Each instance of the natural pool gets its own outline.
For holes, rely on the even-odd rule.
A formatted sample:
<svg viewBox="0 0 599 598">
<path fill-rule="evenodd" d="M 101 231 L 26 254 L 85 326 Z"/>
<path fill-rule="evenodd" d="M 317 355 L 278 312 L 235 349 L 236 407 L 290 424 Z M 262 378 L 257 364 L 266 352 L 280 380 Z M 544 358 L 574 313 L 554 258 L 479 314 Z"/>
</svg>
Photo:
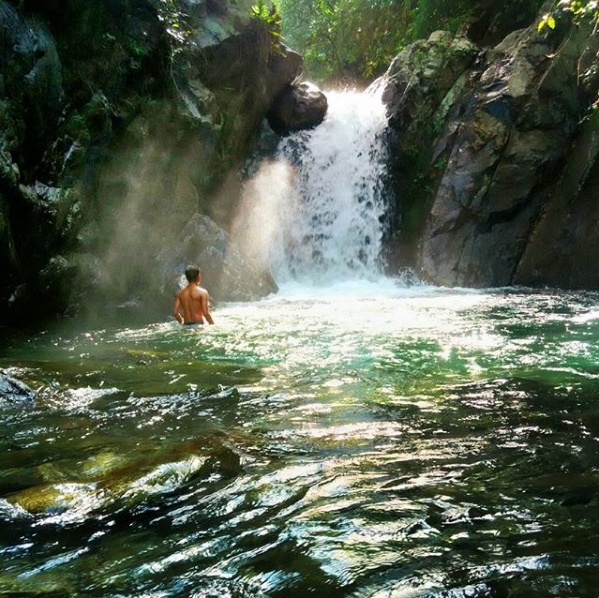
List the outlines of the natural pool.
<svg viewBox="0 0 599 598">
<path fill-rule="evenodd" d="M 23 403 L 0 402 L 0 595 L 13 597 L 180 598 L 338 597 L 373 598 L 494 596 L 501 597 L 596 596 L 599 555 L 599 294 L 508 289 L 492 291 L 405 288 L 388 281 L 379 284 L 353 283 L 326 289 L 293 288 L 256 303 L 220 305 L 212 311 L 218 326 L 188 329 L 167 320 L 143 327 L 47 333 L 7 344 L 0 352 L 0 366 L 36 390 L 37 399 Z"/>
</svg>

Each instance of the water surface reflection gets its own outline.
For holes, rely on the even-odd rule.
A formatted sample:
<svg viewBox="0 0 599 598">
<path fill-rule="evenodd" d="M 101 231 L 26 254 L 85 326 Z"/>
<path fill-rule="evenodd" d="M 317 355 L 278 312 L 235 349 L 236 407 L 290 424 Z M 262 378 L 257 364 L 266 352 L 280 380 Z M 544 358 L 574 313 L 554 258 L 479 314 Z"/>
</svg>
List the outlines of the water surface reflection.
<svg viewBox="0 0 599 598">
<path fill-rule="evenodd" d="M 0 364 L 36 390 L 36 400 L 26 403 L 2 402 L 0 469 L 0 592 L 10 596 L 173 597 L 337 597 L 594 596 L 599 552 L 598 528 L 599 314 L 597 294 L 456 291 L 386 286 L 313 294 L 300 290 L 253 304 L 225 305 L 214 311 L 219 326 L 185 331 L 167 321 L 139 329 L 93 330 L 71 335 L 46 334 L 4 347 Z"/>
</svg>

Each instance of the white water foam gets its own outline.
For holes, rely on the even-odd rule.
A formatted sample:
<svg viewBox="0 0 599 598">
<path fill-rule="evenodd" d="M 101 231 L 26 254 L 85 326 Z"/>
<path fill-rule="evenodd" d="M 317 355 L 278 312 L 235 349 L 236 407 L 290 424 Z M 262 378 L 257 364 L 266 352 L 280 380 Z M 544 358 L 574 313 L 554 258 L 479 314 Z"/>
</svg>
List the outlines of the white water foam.
<svg viewBox="0 0 599 598">
<path fill-rule="evenodd" d="M 385 110 L 378 92 L 327 91 L 329 107 L 325 121 L 313 130 L 295 133 L 281 140 L 275 160 L 264 161 L 253 179 L 246 185 L 244 202 L 238 219 L 235 234 L 252 257 L 268 267 L 278 283 L 284 285 L 291 282 L 319 285 L 358 279 L 380 279 L 382 275 L 381 253 L 387 207 L 382 187 L 386 163 L 383 136 L 387 123 Z"/>
</svg>

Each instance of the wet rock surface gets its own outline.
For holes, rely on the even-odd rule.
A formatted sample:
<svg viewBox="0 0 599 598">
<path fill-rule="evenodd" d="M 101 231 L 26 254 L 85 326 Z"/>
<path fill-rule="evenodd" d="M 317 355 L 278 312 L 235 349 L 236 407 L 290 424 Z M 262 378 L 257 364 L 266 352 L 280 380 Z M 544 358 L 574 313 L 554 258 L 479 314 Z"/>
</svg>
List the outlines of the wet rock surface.
<svg viewBox="0 0 599 598">
<path fill-rule="evenodd" d="M 550 284 L 564 287 L 599 288 L 599 275 L 586 259 L 598 244 L 597 230 L 587 224 L 597 210 L 589 195 L 596 179 L 593 166 L 597 155 L 597 128 L 589 123 L 581 124 L 580 115 L 591 109 L 597 77 L 581 81 L 569 66 L 576 63 L 589 65 L 598 43 L 583 26 L 540 34 L 535 25 L 512 33 L 494 48 L 479 48 L 466 39 L 441 32 L 433 34 L 428 41 L 413 45 L 397 57 L 386 75 L 385 97 L 395 135 L 395 173 L 403 200 L 400 251 L 421 276 L 439 285 L 496 286 L 515 284 Z"/>
<path fill-rule="evenodd" d="M 306 82 L 287 87 L 275 100 L 272 107 L 267 116 L 271 128 L 278 134 L 285 134 L 294 131 L 312 128 L 322 122 L 326 116 L 328 105 L 326 95 L 314 84 Z"/>
<path fill-rule="evenodd" d="M 173 297 L 177 289 L 177 283 L 185 284 L 181 277 L 188 262 L 202 265 L 202 285 L 208 288 L 211 298 L 215 300 L 246 301 L 255 300 L 277 291 L 277 286 L 270 273 L 262 269 L 248 259 L 225 231 L 220 228 L 207 216 L 197 213 L 184 228 L 174 250 L 165 251 L 160 257 L 162 261 L 162 270 L 165 274 L 163 291 L 166 297 Z"/>
<path fill-rule="evenodd" d="M 12 405 L 31 402 L 35 397 L 35 393 L 25 384 L 13 376 L 7 371 L 3 369 L 0 369 L 0 404 L 7 405 Z"/>
<path fill-rule="evenodd" d="M 0 256 L 4 275 L 0 290 L 0 321 L 14 326 L 36 317 L 42 322 L 60 313 L 76 313 L 91 301 L 137 302 L 143 310 L 162 310 L 159 275 L 151 277 L 150 288 L 139 297 L 139 280 L 160 271 L 159 253 L 177 243 L 181 232 L 197 211 L 210 216 L 224 231 L 239 190 L 239 172 L 253 147 L 264 117 L 276 97 L 302 73 L 302 58 L 277 40 L 266 23 L 252 17 L 251 1 L 154 3 L 147 1 L 84 4 L 66 1 L 58 11 L 53 4 L 0 2 L 0 93 Z M 218 274 L 226 267 L 214 258 L 209 264 Z"/>
</svg>

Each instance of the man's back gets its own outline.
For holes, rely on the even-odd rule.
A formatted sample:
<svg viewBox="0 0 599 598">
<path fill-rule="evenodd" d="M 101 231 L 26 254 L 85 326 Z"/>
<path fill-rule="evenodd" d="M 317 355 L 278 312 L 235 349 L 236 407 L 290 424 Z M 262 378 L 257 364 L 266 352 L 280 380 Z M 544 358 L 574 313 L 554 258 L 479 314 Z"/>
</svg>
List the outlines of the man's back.
<svg viewBox="0 0 599 598">
<path fill-rule="evenodd" d="M 204 307 L 205 301 L 207 304 L 207 291 L 193 283 L 191 283 L 178 293 L 178 299 L 183 312 L 184 323 L 204 323 L 203 319 L 203 315 L 205 311 Z"/>
<path fill-rule="evenodd" d="M 189 266 L 186 270 L 185 275 L 189 283 L 186 287 L 177 294 L 173 308 L 173 315 L 181 324 L 204 324 L 204 317 L 210 324 L 215 324 L 209 310 L 209 295 L 207 290 L 199 286 L 201 279 L 201 272 L 197 266 Z M 179 314 L 182 309 L 183 317 Z"/>
</svg>

